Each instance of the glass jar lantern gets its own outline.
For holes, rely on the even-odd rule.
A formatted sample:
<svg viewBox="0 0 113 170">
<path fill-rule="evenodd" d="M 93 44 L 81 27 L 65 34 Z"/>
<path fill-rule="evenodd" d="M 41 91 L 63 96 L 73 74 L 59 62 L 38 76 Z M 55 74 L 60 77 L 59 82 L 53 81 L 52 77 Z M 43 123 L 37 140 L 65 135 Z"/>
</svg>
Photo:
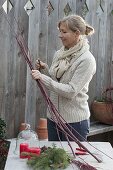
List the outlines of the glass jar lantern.
<svg viewBox="0 0 113 170">
<path fill-rule="evenodd" d="M 28 144 L 29 147 L 34 147 L 32 146 L 39 147 L 39 143 L 38 136 L 36 132 L 32 130 L 31 129 L 29 124 L 26 124 L 26 126 L 25 130 L 22 130 L 18 135 L 16 139 L 16 144 L 14 152 L 16 155 L 19 155 L 20 151 L 20 144 L 25 143 L 23 144 Z"/>
</svg>

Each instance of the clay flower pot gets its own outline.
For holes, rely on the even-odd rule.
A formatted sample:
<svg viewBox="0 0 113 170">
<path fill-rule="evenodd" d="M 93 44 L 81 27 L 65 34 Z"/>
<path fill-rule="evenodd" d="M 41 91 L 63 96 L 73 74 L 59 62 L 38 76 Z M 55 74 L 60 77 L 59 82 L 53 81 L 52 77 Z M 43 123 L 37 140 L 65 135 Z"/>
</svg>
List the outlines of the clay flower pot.
<svg viewBox="0 0 113 170">
<path fill-rule="evenodd" d="M 94 101 L 91 106 L 92 114 L 93 112 L 93 117 L 97 120 L 103 123 L 113 125 L 113 103 L 111 102 L 102 102 Z"/>
<path fill-rule="evenodd" d="M 47 124 L 47 119 L 43 118 L 40 118 L 37 129 L 37 132 L 39 140 L 43 140 L 48 139 L 48 135 Z"/>
<path fill-rule="evenodd" d="M 44 118 L 40 118 L 38 125 L 38 128 L 47 128 L 47 119 Z"/>
<path fill-rule="evenodd" d="M 19 131 L 21 132 L 22 131 L 30 128 L 30 124 L 25 123 L 21 123 L 20 126 Z"/>
<path fill-rule="evenodd" d="M 38 127 L 37 132 L 39 140 L 44 140 L 48 139 L 48 132 L 47 128 L 41 128 L 39 129 Z"/>
<path fill-rule="evenodd" d="M 26 129 L 26 123 L 21 123 L 19 130 L 20 132 Z"/>
</svg>

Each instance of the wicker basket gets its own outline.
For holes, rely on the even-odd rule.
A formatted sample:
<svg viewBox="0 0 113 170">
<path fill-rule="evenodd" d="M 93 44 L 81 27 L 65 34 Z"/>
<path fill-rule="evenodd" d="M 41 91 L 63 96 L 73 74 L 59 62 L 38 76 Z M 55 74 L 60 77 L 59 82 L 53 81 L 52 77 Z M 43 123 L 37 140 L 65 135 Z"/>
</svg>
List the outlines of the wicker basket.
<svg viewBox="0 0 113 170">
<path fill-rule="evenodd" d="M 104 102 L 102 102 L 94 101 L 91 106 L 91 110 L 93 114 L 94 119 L 95 119 L 103 123 L 113 125 L 113 103 L 109 102 L 108 103 Z"/>
</svg>

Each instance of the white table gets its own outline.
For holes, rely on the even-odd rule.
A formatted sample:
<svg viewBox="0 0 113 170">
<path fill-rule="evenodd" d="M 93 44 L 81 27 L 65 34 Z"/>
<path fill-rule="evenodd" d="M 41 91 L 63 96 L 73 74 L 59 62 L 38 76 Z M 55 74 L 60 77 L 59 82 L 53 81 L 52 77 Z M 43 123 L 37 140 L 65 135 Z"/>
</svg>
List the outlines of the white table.
<svg viewBox="0 0 113 170">
<path fill-rule="evenodd" d="M 87 143 L 83 143 L 89 150 L 96 154 L 100 158 L 103 160 L 102 163 L 98 163 L 91 155 L 85 155 L 79 156 L 80 157 L 86 161 L 86 162 L 95 167 L 99 170 L 112 170 L 113 168 L 113 160 L 109 158 L 103 154 L 93 148 L 88 144 Z M 14 150 L 16 143 L 15 139 L 13 139 L 11 140 L 11 144 L 10 146 L 8 155 L 6 163 L 5 168 L 4 170 L 31 170 L 26 163 L 27 160 L 25 159 L 20 159 L 19 156 L 14 154 Z M 90 142 L 91 144 L 100 150 L 108 155 L 113 158 L 113 149 L 110 143 L 106 142 Z M 53 142 L 44 141 L 41 141 L 40 144 L 42 146 L 46 145 L 47 146 L 51 146 L 52 143 L 53 145 Z M 71 152 L 70 149 L 70 148 L 67 143 L 68 142 L 62 142 L 63 147 L 69 152 Z M 74 166 L 74 168 L 71 164 L 66 170 L 77 170 L 79 169 Z M 78 147 L 76 143 L 72 142 L 72 145 L 73 149 L 77 149 L 75 148 Z M 61 146 L 60 142 L 54 142 L 59 148 Z M 78 156 L 77 157 L 77 159 L 79 159 Z M 35 147 L 35 142 L 34 145 Z"/>
</svg>

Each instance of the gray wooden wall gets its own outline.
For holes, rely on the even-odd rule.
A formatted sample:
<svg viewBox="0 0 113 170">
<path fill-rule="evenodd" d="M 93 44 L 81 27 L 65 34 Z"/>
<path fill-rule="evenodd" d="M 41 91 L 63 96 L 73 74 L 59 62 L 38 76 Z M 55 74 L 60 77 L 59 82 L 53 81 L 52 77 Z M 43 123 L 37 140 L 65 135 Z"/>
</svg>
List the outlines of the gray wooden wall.
<svg viewBox="0 0 113 170">
<path fill-rule="evenodd" d="M 13 32 L 18 30 L 14 17 L 18 20 L 24 36 L 30 50 L 32 57 L 33 66 L 36 59 L 39 58 L 50 66 L 53 56 L 55 51 L 61 47 L 61 43 L 58 37 L 58 33 L 57 26 L 58 20 L 66 15 L 75 13 L 80 15 L 84 17 L 88 23 L 92 25 L 95 29 L 95 34 L 91 37 L 89 37 L 89 40 L 91 47 L 90 49 L 95 57 L 97 64 L 97 72 L 90 84 L 89 95 L 89 105 L 95 97 L 99 97 L 103 89 L 112 85 L 113 81 L 112 77 L 113 73 L 113 65 L 112 67 L 113 59 L 113 0 L 49 0 L 31 0 L 35 7 L 29 15 L 29 17 L 24 9 L 24 7 L 28 0 L 14 0 L 10 1 L 14 4 L 14 7 L 8 15 L 4 15 L 2 5 L 6 0 L 1 0 L 0 3 L 0 116 L 6 120 L 7 126 L 7 137 L 14 137 L 17 135 L 19 128 L 21 122 L 26 122 L 31 124 L 32 129 L 36 130 L 37 125 L 40 117 L 46 117 L 46 104 L 40 91 L 37 87 L 36 83 L 31 77 L 30 71 L 27 65 L 22 56 L 19 48 L 14 37 L 13 36 Z M 6 19 L 6 18 L 10 21 L 12 27 L 12 31 Z"/>
<path fill-rule="evenodd" d="M 28 17 L 24 10 L 23 11 L 23 7 L 27 1 L 28 0 L 18 0 L 12 1 L 15 7 L 14 7 L 8 15 L 5 15 L 5 13 L 2 8 L 2 4 L 6 1 L 5 0 L 1 0 L 0 3 L 0 116 L 5 119 L 5 120 L 7 124 L 7 136 L 9 137 L 13 137 L 17 132 L 19 125 L 25 118 L 25 111 L 26 91 L 26 65 L 21 56 L 20 49 L 19 49 L 15 39 L 13 36 L 14 31 L 17 31 L 17 25 L 14 20 L 14 16 L 17 18 L 23 30 L 23 33 L 27 42 L 28 32 Z M 9 25 L 6 19 L 10 21 L 13 31 L 11 30 Z"/>
</svg>

